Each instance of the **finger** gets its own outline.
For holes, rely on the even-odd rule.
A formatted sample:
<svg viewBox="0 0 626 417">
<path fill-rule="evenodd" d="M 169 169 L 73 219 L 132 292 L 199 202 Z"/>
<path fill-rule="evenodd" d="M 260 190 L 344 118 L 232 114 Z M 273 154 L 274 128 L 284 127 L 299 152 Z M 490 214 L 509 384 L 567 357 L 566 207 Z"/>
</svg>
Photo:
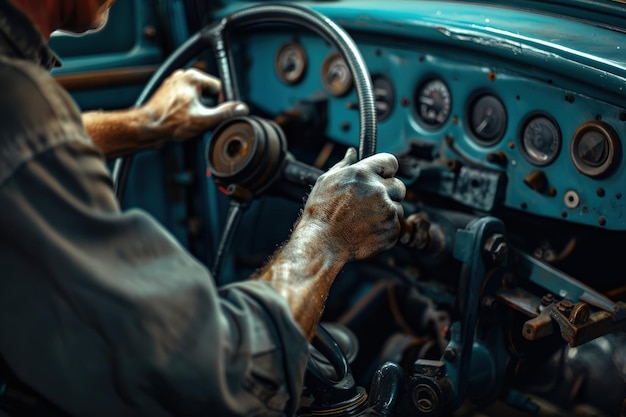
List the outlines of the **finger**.
<svg viewBox="0 0 626 417">
<path fill-rule="evenodd" d="M 359 164 L 366 169 L 376 173 L 384 178 L 389 178 L 394 176 L 397 171 L 399 166 L 397 158 L 393 155 L 388 153 L 380 153 L 371 156 L 359 161 Z"/>
<path fill-rule="evenodd" d="M 343 159 L 334 165 L 328 170 L 331 171 L 343 168 L 351 165 L 355 163 L 358 159 L 357 152 L 355 148 L 348 148 L 345 154 Z"/>
<path fill-rule="evenodd" d="M 391 200 L 395 202 L 399 202 L 403 200 L 406 194 L 406 187 L 404 183 L 397 178 L 393 177 L 389 178 L 383 180 L 389 196 Z"/>
<path fill-rule="evenodd" d="M 396 208 L 397 217 L 398 221 L 404 218 L 404 208 L 401 203 L 398 202 L 394 202 L 394 204 Z"/>
<path fill-rule="evenodd" d="M 213 124 L 229 118 L 239 116 L 244 116 L 249 114 L 249 108 L 245 103 L 237 101 L 230 101 L 211 108 L 207 107 L 203 107 L 198 116 L 210 119 L 212 119 Z"/>
<path fill-rule="evenodd" d="M 219 78 L 213 76 L 209 74 L 199 70 L 195 68 L 191 68 L 186 70 L 186 74 L 192 82 L 193 84 L 198 86 L 200 90 L 209 94 L 217 94 L 221 92 L 222 84 Z"/>
</svg>

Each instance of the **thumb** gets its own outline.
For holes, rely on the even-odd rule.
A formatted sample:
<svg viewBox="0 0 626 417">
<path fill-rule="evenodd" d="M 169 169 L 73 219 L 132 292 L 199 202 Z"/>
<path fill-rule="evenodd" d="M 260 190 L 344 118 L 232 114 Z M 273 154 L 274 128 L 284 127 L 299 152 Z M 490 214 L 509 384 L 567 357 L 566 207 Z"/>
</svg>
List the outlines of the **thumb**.
<svg viewBox="0 0 626 417">
<path fill-rule="evenodd" d="M 329 171 L 337 170 L 351 165 L 355 163 L 358 159 L 357 152 L 355 148 L 352 147 L 347 149 L 346 153 L 343 159 L 330 168 Z"/>
<path fill-rule="evenodd" d="M 244 116 L 249 114 L 249 108 L 245 103 L 236 101 L 228 101 L 220 104 L 214 107 L 208 108 L 203 108 L 201 116 L 211 118 L 214 123 L 217 123 L 226 119 L 233 117 L 240 116 Z"/>
</svg>

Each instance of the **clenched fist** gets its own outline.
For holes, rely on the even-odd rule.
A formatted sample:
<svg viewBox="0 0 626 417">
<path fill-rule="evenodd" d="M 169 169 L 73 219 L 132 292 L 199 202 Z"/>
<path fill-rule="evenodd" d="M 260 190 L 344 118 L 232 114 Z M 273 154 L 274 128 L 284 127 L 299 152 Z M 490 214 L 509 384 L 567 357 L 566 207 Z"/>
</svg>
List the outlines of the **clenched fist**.
<svg viewBox="0 0 626 417">
<path fill-rule="evenodd" d="M 398 162 L 395 156 L 385 153 L 377 154 L 357 162 L 357 155 L 355 149 L 349 149 L 344 158 L 318 179 L 309 196 L 297 228 L 306 227 L 322 235 L 320 244 L 336 255 L 341 254 L 350 259 L 362 259 L 393 246 L 396 242 L 400 232 L 399 218 L 404 214 L 400 201 L 405 197 L 406 189 L 402 181 L 394 177 L 398 167 Z"/>
</svg>

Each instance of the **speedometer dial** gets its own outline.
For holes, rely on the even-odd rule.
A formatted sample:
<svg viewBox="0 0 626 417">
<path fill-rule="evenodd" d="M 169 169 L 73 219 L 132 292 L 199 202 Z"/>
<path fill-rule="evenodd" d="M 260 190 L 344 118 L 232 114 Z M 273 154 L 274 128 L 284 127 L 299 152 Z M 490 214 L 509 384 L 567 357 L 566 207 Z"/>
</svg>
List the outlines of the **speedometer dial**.
<svg viewBox="0 0 626 417">
<path fill-rule="evenodd" d="M 302 46 L 295 42 L 288 42 L 281 47 L 277 53 L 275 60 L 275 69 L 280 79 L 287 84 L 294 84 L 300 81 L 303 77 L 306 71 L 307 63 L 307 59 L 306 54 Z"/>
<path fill-rule="evenodd" d="M 451 96 L 450 91 L 446 84 L 440 79 L 435 78 L 428 80 L 420 85 L 416 91 L 414 99 L 418 120 L 424 125 L 429 128 L 439 128 L 448 120 L 451 110 Z"/>
<path fill-rule="evenodd" d="M 322 66 L 322 83 L 328 92 L 334 96 L 341 96 L 347 93 L 350 89 L 352 85 L 352 75 L 346 62 L 339 53 L 333 53 L 326 58 Z"/>
</svg>

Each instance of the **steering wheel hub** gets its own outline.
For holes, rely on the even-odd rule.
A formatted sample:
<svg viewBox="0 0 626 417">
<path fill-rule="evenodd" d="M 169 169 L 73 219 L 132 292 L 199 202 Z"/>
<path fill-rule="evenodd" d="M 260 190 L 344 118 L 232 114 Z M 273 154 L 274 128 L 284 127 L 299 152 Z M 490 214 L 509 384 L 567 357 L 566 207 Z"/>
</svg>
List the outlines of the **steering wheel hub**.
<svg viewBox="0 0 626 417">
<path fill-rule="evenodd" d="M 253 116 L 231 118 L 216 128 L 206 153 L 207 165 L 217 184 L 226 187 L 232 184 L 236 184 L 247 189 L 254 195 L 260 194 L 279 178 L 287 153 L 286 139 L 280 127 L 271 121 Z"/>
</svg>

